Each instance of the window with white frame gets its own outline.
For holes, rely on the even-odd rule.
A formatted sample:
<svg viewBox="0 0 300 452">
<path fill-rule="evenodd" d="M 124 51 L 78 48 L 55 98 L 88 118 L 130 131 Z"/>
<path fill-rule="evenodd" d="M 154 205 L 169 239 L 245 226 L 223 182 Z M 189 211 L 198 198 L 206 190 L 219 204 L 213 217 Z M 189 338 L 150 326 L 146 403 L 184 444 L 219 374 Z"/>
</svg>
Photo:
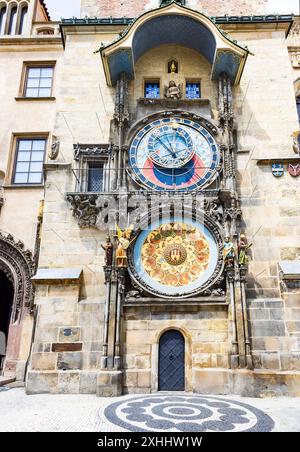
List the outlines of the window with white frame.
<svg viewBox="0 0 300 452">
<path fill-rule="evenodd" d="M 29 184 L 41 184 L 43 181 L 43 166 L 45 158 L 47 139 L 45 138 L 18 138 L 16 145 L 16 152 L 15 165 L 13 179 L 13 183 L 17 185 L 18 184 L 24 185 Z"/>
<path fill-rule="evenodd" d="M 24 97 L 37 98 L 44 98 L 51 97 L 52 93 L 53 78 L 54 72 L 54 66 L 40 66 L 40 67 L 36 65 L 32 66 L 28 65 L 26 68 L 26 75 L 24 91 Z"/>
</svg>

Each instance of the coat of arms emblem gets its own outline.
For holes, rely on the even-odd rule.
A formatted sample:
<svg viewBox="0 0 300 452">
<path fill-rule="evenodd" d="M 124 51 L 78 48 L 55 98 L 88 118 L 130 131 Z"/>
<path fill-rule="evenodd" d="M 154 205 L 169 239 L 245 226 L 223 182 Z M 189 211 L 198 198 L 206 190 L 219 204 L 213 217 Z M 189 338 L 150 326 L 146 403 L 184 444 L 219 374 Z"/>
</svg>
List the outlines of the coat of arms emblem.
<svg viewBox="0 0 300 452">
<path fill-rule="evenodd" d="M 284 173 L 284 165 L 282 164 L 273 164 L 272 167 L 272 172 L 275 178 L 276 177 L 282 177 Z"/>
<path fill-rule="evenodd" d="M 300 164 L 295 165 L 289 164 L 288 170 L 289 174 L 293 177 L 298 177 L 300 174 Z"/>
</svg>

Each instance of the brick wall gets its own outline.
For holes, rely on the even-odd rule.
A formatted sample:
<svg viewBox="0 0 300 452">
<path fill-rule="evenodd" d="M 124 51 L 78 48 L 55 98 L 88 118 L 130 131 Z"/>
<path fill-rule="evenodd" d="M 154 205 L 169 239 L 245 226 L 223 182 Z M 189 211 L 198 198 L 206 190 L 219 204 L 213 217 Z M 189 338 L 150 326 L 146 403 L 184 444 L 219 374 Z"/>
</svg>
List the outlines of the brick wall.
<svg viewBox="0 0 300 452">
<path fill-rule="evenodd" d="M 145 11 L 156 8 L 160 5 L 160 0 L 145 0 L 141 1 L 131 0 L 81 0 L 81 10 L 82 16 L 95 17 L 124 17 L 135 17 L 140 15 Z M 185 5 L 191 8 L 201 10 L 210 15 L 220 16 L 225 14 L 234 15 L 259 14 L 263 14 L 265 11 L 266 0 L 209 0 L 187 0 Z"/>
</svg>

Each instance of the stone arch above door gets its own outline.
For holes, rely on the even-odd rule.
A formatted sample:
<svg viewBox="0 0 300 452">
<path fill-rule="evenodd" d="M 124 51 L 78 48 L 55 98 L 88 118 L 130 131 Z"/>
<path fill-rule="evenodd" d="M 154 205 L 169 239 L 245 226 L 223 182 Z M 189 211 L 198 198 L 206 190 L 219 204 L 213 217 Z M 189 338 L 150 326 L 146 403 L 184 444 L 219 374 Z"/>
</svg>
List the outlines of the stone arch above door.
<svg viewBox="0 0 300 452">
<path fill-rule="evenodd" d="M 31 251 L 25 249 L 23 242 L 15 240 L 13 236 L 9 234 L 4 234 L 0 232 L 0 269 L 7 277 L 13 285 L 14 291 L 14 296 L 11 323 L 17 323 L 20 321 L 23 308 L 32 306 L 33 298 L 33 288 L 31 280 L 35 269 L 35 264 Z"/>
</svg>

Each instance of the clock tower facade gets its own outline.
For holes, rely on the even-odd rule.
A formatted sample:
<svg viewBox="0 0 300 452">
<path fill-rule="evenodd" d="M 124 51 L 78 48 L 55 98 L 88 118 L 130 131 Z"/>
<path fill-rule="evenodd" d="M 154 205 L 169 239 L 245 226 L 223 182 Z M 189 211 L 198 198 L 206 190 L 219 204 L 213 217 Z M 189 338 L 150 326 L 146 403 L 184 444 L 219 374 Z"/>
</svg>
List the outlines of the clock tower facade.
<svg viewBox="0 0 300 452">
<path fill-rule="evenodd" d="M 283 38 L 290 28 L 291 16 L 256 16 L 251 13 L 263 11 L 264 1 L 225 2 L 215 1 L 122 2 L 86 0 L 82 2 L 83 18 L 62 20 L 61 28 L 66 57 L 62 70 L 54 135 L 56 139 L 45 168 L 46 174 L 45 210 L 41 238 L 39 268 L 35 276 L 36 330 L 27 380 L 27 392 L 89 392 L 103 396 L 164 391 L 191 391 L 203 393 L 262 395 L 269 383 L 277 394 L 281 393 L 283 381 L 291 394 L 294 389 L 283 372 L 300 369 L 297 325 L 290 321 L 290 309 L 298 289 L 296 276 L 288 280 L 283 248 L 292 248 L 298 232 L 287 217 L 292 208 L 280 212 L 276 196 L 282 159 L 294 154 L 288 139 L 298 126 L 291 80 L 286 75 L 289 62 Z M 287 109 L 278 97 L 274 100 L 267 77 L 288 93 Z M 265 57 L 269 47 L 277 51 L 276 65 Z M 291 226 L 295 235 L 278 242 Z M 298 358 L 286 350 L 290 347 L 298 353 Z"/>
</svg>

